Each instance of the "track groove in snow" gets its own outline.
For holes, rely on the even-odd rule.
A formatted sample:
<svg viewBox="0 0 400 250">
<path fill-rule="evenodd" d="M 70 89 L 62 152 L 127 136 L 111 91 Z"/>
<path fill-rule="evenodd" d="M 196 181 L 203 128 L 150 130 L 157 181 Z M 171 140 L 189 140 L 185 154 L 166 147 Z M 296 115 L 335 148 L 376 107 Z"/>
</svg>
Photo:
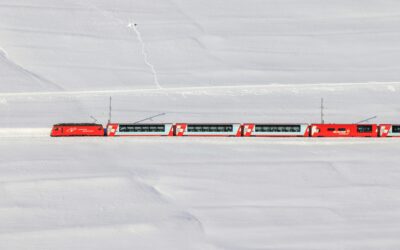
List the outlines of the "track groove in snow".
<svg viewBox="0 0 400 250">
<path fill-rule="evenodd" d="M 0 93 L 0 97 L 9 97 L 52 96 L 92 96 L 142 94 L 174 94 L 172 93 L 181 94 L 181 93 L 188 94 L 199 95 L 216 92 L 223 95 L 225 91 L 233 91 L 239 93 L 247 93 L 251 94 L 251 91 L 258 91 L 263 90 L 268 91 L 307 90 L 329 90 L 333 91 L 336 89 L 343 89 L 355 87 L 359 87 L 383 89 L 385 87 L 392 91 L 396 91 L 400 86 L 400 82 L 365 82 L 361 83 L 324 83 L 302 84 L 277 84 L 255 85 L 231 85 L 209 86 L 185 87 L 146 89 L 132 89 L 110 90 L 98 90 L 76 91 L 65 91 L 43 92 L 32 92 Z"/>
</svg>

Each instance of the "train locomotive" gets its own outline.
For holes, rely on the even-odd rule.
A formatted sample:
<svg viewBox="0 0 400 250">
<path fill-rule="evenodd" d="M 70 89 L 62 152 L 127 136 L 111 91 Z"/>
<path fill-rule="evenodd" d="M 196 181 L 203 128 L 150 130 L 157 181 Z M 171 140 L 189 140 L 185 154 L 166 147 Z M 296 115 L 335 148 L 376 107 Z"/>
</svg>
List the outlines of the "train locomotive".
<svg viewBox="0 0 400 250">
<path fill-rule="evenodd" d="M 51 132 L 51 136 L 54 137 L 77 136 L 104 136 L 104 131 L 105 131 L 102 124 L 88 123 L 61 123 L 53 125 Z"/>
<path fill-rule="evenodd" d="M 261 123 L 161 123 L 110 123 L 104 128 L 101 124 L 89 123 L 60 123 L 53 126 L 50 136 L 55 137 L 78 136 L 108 136 L 112 137 L 119 136 L 188 136 L 221 137 L 400 137 L 400 125 L 396 124 L 298 124 L 283 124 Z"/>
</svg>

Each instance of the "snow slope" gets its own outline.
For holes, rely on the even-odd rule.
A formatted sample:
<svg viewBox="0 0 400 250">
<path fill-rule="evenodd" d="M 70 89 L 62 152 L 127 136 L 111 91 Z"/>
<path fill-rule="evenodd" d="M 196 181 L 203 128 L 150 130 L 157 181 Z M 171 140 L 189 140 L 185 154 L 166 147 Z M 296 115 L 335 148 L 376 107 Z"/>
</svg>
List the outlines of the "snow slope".
<svg viewBox="0 0 400 250">
<path fill-rule="evenodd" d="M 2 92 L 54 90 L 81 90 L 135 88 L 156 88 L 152 71 L 144 61 L 141 44 L 134 29 L 129 27 L 129 23 L 134 21 L 145 45 L 149 61 L 156 70 L 160 84 L 165 87 L 280 83 L 360 82 L 375 81 L 398 81 L 399 75 L 399 15 L 400 3 L 394 0 L 383 3 L 378 0 L 360 1 L 272 0 L 253 0 L 249 1 L 229 0 L 184 1 L 180 0 L 152 0 L 148 1 L 128 0 L 109 1 L 103 0 L 70 1 L 28 0 L 2 0 L 0 7 L 0 42 L 4 80 L 9 84 L 1 84 Z"/>
<path fill-rule="evenodd" d="M 0 160 L 1 205 L 0 249 L 251 249 L 398 249 L 400 245 L 398 238 L 400 217 L 398 150 L 400 145 L 397 140 L 354 139 L 350 140 L 258 139 L 153 138 L 73 138 L 55 139 L 45 137 L 25 139 L 19 138 L 3 138 L 0 144 L 0 152 L 7 152 Z"/>
<path fill-rule="evenodd" d="M 162 112 L 167 114 L 155 120 L 162 122 L 314 122 L 319 121 L 319 98 L 325 97 L 326 122 L 355 122 L 377 114 L 377 122 L 400 123 L 399 74 L 400 34 L 399 30 L 400 2 L 394 1 L 251 0 L 247 1 L 229 0 L 147 0 L 85 0 L 1 0 L 0 8 L 0 249 L 255 249 L 399 249 L 400 212 L 399 191 L 398 140 L 349 139 L 343 140 L 212 138 L 53 138 L 48 136 L 52 124 L 60 122 L 89 122 L 92 116 L 104 124 L 108 118 L 108 97 L 113 96 L 113 121 L 131 122 Z"/>
</svg>

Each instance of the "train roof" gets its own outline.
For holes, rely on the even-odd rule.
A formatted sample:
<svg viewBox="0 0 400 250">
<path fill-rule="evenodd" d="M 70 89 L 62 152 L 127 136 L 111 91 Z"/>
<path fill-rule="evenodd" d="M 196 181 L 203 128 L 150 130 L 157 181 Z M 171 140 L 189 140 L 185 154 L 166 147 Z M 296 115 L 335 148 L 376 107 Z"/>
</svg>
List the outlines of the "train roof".
<svg viewBox="0 0 400 250">
<path fill-rule="evenodd" d="M 193 122 L 178 122 L 174 124 L 180 124 L 197 125 L 233 125 L 242 124 L 239 122 L 234 122 L 230 123 L 224 122 L 219 123 L 217 122 L 212 122 L 208 123 L 204 122 L 199 123 L 195 122 L 191 123 Z"/>
<path fill-rule="evenodd" d="M 172 123 L 109 123 L 111 124 L 126 125 L 161 125 L 174 124 Z"/>
<path fill-rule="evenodd" d="M 90 123 L 59 123 L 57 124 L 52 125 L 54 126 L 102 126 L 102 124 Z"/>
<path fill-rule="evenodd" d="M 243 123 L 243 125 L 248 125 L 252 124 L 257 125 L 310 125 L 307 123 L 256 123 L 252 122 L 250 123 Z"/>
<path fill-rule="evenodd" d="M 357 125 L 357 126 L 362 125 L 360 126 L 365 125 L 377 125 L 379 124 L 373 123 L 367 123 L 369 124 L 365 123 L 366 124 L 362 123 L 363 124 L 357 123 L 313 123 L 310 125 L 315 125 L 332 126 L 342 126 Z"/>
</svg>

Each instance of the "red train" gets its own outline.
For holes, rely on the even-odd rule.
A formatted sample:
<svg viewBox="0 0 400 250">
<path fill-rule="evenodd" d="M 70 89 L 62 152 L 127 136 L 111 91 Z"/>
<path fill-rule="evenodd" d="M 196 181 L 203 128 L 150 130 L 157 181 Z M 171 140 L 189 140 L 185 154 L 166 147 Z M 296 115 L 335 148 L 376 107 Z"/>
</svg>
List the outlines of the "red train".
<svg viewBox="0 0 400 250">
<path fill-rule="evenodd" d="M 64 123 L 54 125 L 50 136 L 150 136 L 205 136 L 218 137 L 222 136 L 229 137 L 400 137 L 400 125 L 392 124 L 313 124 L 286 124 L 236 123 L 222 124 L 209 123 L 205 124 L 201 123 L 178 123 L 174 124 L 170 123 L 154 124 L 155 123 L 145 124 L 139 123 L 127 124 L 111 123 L 104 129 L 101 124 L 83 123 Z"/>
<path fill-rule="evenodd" d="M 375 124 L 311 124 L 310 133 L 310 137 L 379 137 L 379 125 Z"/>
<path fill-rule="evenodd" d="M 74 136 L 103 136 L 105 135 L 103 126 L 101 124 L 87 123 L 62 123 L 58 124 L 55 124 L 52 129 L 51 134 L 51 136 L 55 137 Z"/>
</svg>

